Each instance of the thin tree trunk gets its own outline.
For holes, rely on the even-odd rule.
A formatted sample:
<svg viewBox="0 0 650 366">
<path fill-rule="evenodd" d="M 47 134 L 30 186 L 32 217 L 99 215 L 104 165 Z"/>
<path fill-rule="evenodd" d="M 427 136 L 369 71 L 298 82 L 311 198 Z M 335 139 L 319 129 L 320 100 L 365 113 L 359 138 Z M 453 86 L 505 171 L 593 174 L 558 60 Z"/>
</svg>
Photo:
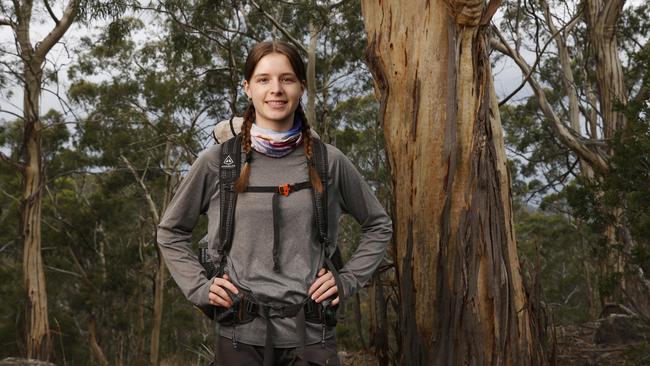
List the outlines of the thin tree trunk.
<svg viewBox="0 0 650 366">
<path fill-rule="evenodd" d="M 416 365 L 524 365 L 544 363 L 544 358 L 524 289 L 517 256 L 510 196 L 510 182 L 497 103 L 493 87 L 487 47 L 486 27 L 499 3 L 492 0 L 487 7 L 483 1 L 421 1 L 405 6 L 399 2 L 362 0 L 362 9 L 369 42 L 368 59 L 380 96 L 380 118 L 383 124 L 394 189 L 394 216 L 396 255 L 401 301 L 400 325 L 402 334 L 401 364 Z"/>
<path fill-rule="evenodd" d="M 616 33 L 616 25 L 620 18 L 625 0 L 588 0 L 586 4 L 586 17 L 587 28 L 596 63 L 596 78 L 604 139 L 611 139 L 627 125 L 625 114 L 618 105 L 627 105 L 628 97 L 622 65 L 618 52 L 619 48 Z M 641 315 L 650 316 L 650 289 L 644 285 L 644 277 L 638 265 L 630 263 L 631 254 L 635 246 L 625 222 L 625 212 L 622 207 L 614 209 L 610 214 L 614 221 L 605 228 L 603 235 L 607 238 L 608 250 L 607 256 L 601 267 L 601 275 L 606 283 L 612 284 L 601 296 L 601 303 L 622 303 L 633 308 Z"/>
<path fill-rule="evenodd" d="M 60 19 L 56 20 L 56 26 L 33 47 L 30 36 L 30 27 L 32 19 L 32 1 L 17 1 L 12 2 L 15 14 L 15 22 L 4 24 L 12 28 L 16 42 L 16 51 L 22 63 L 23 101 L 23 162 L 17 167 L 23 175 L 23 187 L 21 207 L 21 234 L 23 241 L 23 265 L 24 289 L 26 296 L 25 323 L 25 344 L 27 357 L 43 360 L 49 360 L 52 349 L 52 344 L 48 318 L 48 310 L 44 268 L 41 250 L 41 232 L 42 190 L 44 183 L 42 160 L 42 124 L 40 120 L 40 96 L 44 62 L 47 54 L 66 32 L 74 20 L 79 4 L 79 0 L 72 0 L 67 3 Z"/>
<path fill-rule="evenodd" d="M 41 252 L 41 219 L 42 201 L 41 190 L 43 183 L 42 150 L 42 125 L 39 119 L 40 99 L 40 87 L 42 71 L 40 62 L 24 62 L 26 84 L 23 107 L 25 120 L 24 128 L 25 166 L 23 173 L 22 218 L 22 235 L 24 242 L 23 262 L 24 284 L 27 299 L 26 304 L 26 343 L 27 357 L 42 360 L 48 360 L 51 353 L 51 338 L 48 319 L 48 309 L 44 267 Z"/>
<path fill-rule="evenodd" d="M 150 366 L 159 366 L 160 337 L 162 325 L 164 285 L 166 267 L 161 253 L 157 244 L 156 243 L 157 260 L 156 271 L 154 279 L 154 298 L 151 335 L 150 352 Z"/>
<path fill-rule="evenodd" d="M 315 104 L 316 96 L 316 57 L 318 36 L 318 32 L 316 27 L 312 20 L 309 25 L 310 35 L 310 45 L 308 51 L 307 76 L 307 86 L 308 98 L 306 116 L 310 124 L 321 134 L 323 133 L 321 127 L 316 120 Z"/>
<path fill-rule="evenodd" d="M 616 108 L 616 103 L 626 104 L 628 99 L 621 62 L 618 53 L 618 44 L 616 34 L 616 23 L 620 17 L 625 0 L 587 0 L 586 5 L 586 19 L 589 33 L 589 37 L 595 57 L 596 65 L 596 76 L 599 93 L 599 100 L 604 129 L 604 138 L 612 138 L 615 133 L 625 127 L 626 123 L 624 113 Z"/>
<path fill-rule="evenodd" d="M 89 334 L 89 341 L 92 353 L 100 366 L 106 366 L 110 365 L 101 347 L 98 342 L 97 338 L 96 325 L 96 321 L 94 315 L 91 314 L 89 318 L 88 328 Z"/>
</svg>

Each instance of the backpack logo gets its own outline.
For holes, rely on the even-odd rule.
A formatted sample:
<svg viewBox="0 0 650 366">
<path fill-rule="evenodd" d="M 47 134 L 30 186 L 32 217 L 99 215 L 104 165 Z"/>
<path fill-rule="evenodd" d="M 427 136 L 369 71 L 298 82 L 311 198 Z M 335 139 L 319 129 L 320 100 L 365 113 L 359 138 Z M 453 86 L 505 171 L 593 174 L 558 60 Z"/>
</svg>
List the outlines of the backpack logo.
<svg viewBox="0 0 650 366">
<path fill-rule="evenodd" d="M 222 164 L 222 168 L 230 169 L 235 167 L 234 161 L 233 160 L 230 155 L 227 155 Z"/>
</svg>

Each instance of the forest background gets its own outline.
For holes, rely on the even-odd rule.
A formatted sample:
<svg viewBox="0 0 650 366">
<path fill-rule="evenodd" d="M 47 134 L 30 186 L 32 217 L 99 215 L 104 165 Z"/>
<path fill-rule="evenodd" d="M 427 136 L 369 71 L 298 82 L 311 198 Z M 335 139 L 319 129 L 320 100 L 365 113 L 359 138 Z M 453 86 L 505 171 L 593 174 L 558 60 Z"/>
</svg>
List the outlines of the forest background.
<svg viewBox="0 0 650 366">
<path fill-rule="evenodd" d="M 212 324 L 187 302 L 167 273 L 156 245 L 155 228 L 175 189 L 200 151 L 214 142 L 211 133 L 216 122 L 241 114 L 247 102 L 241 90 L 242 65 L 251 44 L 266 39 L 284 39 L 298 46 L 309 65 L 307 95 L 304 99 L 308 117 L 323 140 L 338 147 L 353 161 L 391 213 L 395 189 L 388 163 L 380 108 L 366 54 L 367 36 L 358 0 L 321 1 L 105 1 L 35 2 L 2 0 L 0 7 L 0 240 L 0 359 L 27 355 L 63 365 L 167 365 L 204 364 L 211 356 Z M 616 39 L 614 52 L 621 65 L 620 85 L 609 94 L 600 73 L 588 1 L 504 0 L 488 29 L 493 74 L 509 82 L 496 86 L 510 172 L 519 259 L 530 302 L 539 310 L 540 332 L 551 362 L 650 363 L 648 292 L 650 288 L 650 90 L 649 1 L 628 2 L 608 20 Z M 388 257 L 370 284 L 350 301 L 337 328 L 340 349 L 359 362 L 395 364 L 403 360 L 401 289 L 395 265 L 395 247 L 391 247 Z M 342 221 L 338 244 L 347 258 L 358 243 L 361 229 L 347 217 Z M 196 242 L 207 229 L 203 220 L 195 231 Z M 32 337 L 39 331 L 46 335 L 42 341 Z"/>
</svg>

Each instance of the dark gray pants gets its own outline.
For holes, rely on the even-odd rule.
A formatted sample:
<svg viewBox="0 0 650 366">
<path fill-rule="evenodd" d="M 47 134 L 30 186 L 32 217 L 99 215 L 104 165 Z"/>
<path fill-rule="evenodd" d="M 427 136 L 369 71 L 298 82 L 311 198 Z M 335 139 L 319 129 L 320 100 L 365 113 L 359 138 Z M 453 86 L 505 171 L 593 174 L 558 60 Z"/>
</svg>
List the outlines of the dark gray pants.
<svg viewBox="0 0 650 366">
<path fill-rule="evenodd" d="M 315 365 L 323 366 L 328 365 L 340 366 L 340 362 L 337 355 L 336 344 L 334 339 L 325 340 L 325 347 L 320 343 L 305 346 L 305 359 L 303 360 L 298 357 L 296 348 L 274 348 L 274 365 L 308 366 Z M 254 366 L 263 365 L 264 357 L 264 346 L 253 346 L 238 342 L 237 349 L 234 349 L 231 339 L 220 336 L 217 345 L 216 362 L 215 366 L 230 366 L 234 365 L 249 366 Z"/>
</svg>

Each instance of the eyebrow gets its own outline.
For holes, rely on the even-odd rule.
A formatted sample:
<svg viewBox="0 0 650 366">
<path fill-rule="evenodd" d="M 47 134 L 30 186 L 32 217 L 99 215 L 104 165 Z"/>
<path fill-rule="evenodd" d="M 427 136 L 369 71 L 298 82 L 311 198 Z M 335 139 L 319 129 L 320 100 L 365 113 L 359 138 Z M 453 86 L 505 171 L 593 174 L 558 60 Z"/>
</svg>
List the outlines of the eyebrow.
<svg viewBox="0 0 650 366">
<path fill-rule="evenodd" d="M 255 77 L 270 76 L 270 74 L 268 73 L 259 73 L 252 76 Z M 282 73 L 284 74 L 280 74 L 280 76 L 291 76 L 296 77 L 298 76 L 294 73 Z"/>
</svg>

